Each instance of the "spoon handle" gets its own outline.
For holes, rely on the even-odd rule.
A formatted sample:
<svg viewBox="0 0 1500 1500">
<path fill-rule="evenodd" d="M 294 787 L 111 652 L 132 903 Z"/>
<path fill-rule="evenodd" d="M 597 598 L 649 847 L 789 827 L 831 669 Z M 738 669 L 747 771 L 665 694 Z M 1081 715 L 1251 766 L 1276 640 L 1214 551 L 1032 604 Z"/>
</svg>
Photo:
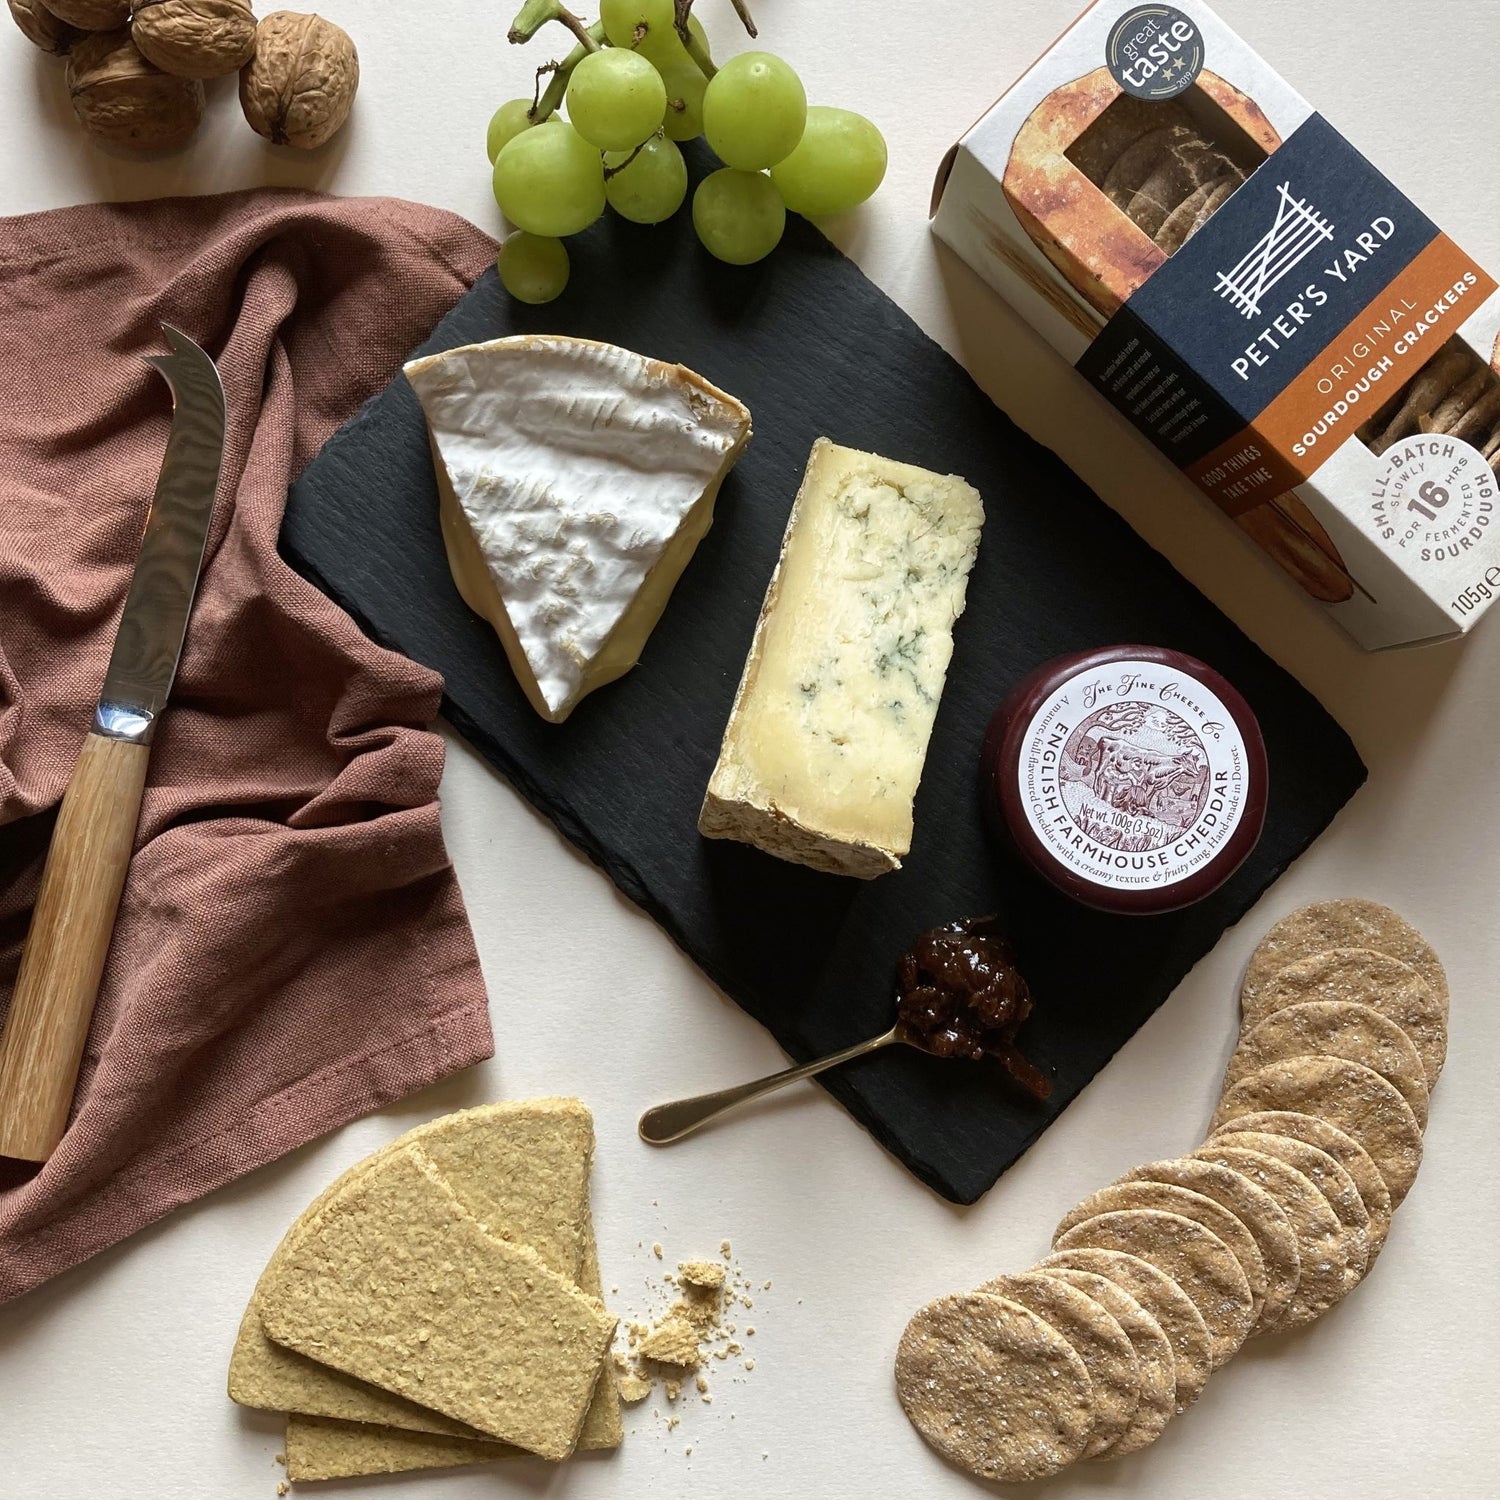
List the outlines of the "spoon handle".
<svg viewBox="0 0 1500 1500">
<path fill-rule="evenodd" d="M 738 1105 L 902 1040 L 897 1027 L 888 1032 L 826 1057 L 787 1069 L 748 1083 L 657 1106 L 643 1113 L 638 1127 L 641 1138 L 652 1145 L 665 1145 L 682 1138 Z"/>
</svg>

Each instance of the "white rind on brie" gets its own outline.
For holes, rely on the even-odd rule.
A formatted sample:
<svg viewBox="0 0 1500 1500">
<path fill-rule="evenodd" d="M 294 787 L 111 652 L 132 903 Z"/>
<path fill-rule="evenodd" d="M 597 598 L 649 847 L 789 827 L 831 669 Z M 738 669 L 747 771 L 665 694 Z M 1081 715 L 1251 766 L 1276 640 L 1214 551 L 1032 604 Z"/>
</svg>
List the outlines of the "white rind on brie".
<svg viewBox="0 0 1500 1500">
<path fill-rule="evenodd" d="M 691 555 L 711 523 L 718 486 L 750 436 L 750 414 L 743 405 L 691 371 L 610 345 L 571 337 L 526 335 L 466 346 L 409 362 L 404 370 L 425 412 L 439 482 L 442 530 L 454 579 L 467 604 L 494 626 L 530 702 L 545 719 L 560 723 L 585 695 L 632 668 Z"/>
<path fill-rule="evenodd" d="M 869 879 L 899 868 L 913 835 L 913 804 L 953 649 L 952 628 L 963 610 L 984 517 L 981 496 L 967 482 L 819 440 L 815 443 L 790 519 L 700 818 L 701 834 L 735 840 L 817 870 Z"/>
</svg>

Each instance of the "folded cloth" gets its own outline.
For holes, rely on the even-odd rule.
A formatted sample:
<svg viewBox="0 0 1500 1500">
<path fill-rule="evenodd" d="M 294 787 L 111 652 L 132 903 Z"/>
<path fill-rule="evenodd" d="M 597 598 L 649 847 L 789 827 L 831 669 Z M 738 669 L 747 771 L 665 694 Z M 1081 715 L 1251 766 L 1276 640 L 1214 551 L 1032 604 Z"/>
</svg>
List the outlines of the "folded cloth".
<svg viewBox="0 0 1500 1500">
<path fill-rule="evenodd" d="M 21 1294 L 186 1203 L 329 1130 L 492 1054 L 483 978 L 438 819 L 443 742 L 428 728 L 439 706 L 440 677 L 366 639 L 351 619 L 280 560 L 275 545 L 289 481 L 364 398 L 375 392 L 494 255 L 494 243 L 461 218 L 401 201 L 256 190 L 221 196 L 75 208 L 0 221 L 0 964 L 0 1014 L 8 1001 L 58 801 L 89 726 L 165 444 L 171 409 L 166 385 L 139 357 L 162 349 L 161 320 L 182 328 L 217 360 L 227 396 L 228 444 L 205 565 L 173 696 L 155 743 L 134 853 L 66 1137 L 43 1168 L 0 1161 L 0 1303 Z"/>
</svg>

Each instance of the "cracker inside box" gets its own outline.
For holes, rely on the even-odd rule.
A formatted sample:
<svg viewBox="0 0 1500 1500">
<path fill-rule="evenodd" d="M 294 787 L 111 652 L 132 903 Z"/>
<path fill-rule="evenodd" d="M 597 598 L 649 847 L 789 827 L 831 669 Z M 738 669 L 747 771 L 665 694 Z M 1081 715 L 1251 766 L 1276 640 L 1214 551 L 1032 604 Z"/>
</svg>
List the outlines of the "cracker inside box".
<svg viewBox="0 0 1500 1500">
<path fill-rule="evenodd" d="M 1500 285 L 1203 3 L 1168 6 L 1098 0 L 945 156 L 934 187 L 934 232 L 1015 305 L 1093 386 L 1361 645 L 1376 650 L 1445 638 L 1469 630 L 1500 591 L 1500 529 L 1491 525 L 1500 496 Z"/>
</svg>

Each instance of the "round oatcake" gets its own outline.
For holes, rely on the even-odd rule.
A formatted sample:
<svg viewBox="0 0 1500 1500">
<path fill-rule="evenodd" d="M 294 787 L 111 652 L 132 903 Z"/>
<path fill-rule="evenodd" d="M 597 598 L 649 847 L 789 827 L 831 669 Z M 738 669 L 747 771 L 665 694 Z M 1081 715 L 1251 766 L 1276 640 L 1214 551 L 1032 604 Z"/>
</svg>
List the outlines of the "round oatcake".
<svg viewBox="0 0 1500 1500">
<path fill-rule="evenodd" d="M 1213 1199 L 1183 1186 L 1148 1180 L 1124 1179 L 1093 1193 L 1064 1217 L 1053 1236 L 1054 1246 L 1073 1225 L 1115 1210 L 1152 1209 L 1175 1213 L 1199 1223 L 1227 1245 L 1245 1275 L 1252 1297 L 1252 1317 L 1258 1322 L 1265 1299 L 1267 1279 L 1264 1263 L 1256 1242 L 1242 1221 Z"/>
<path fill-rule="evenodd" d="M 1188 1295 L 1164 1271 L 1137 1256 L 1113 1250 L 1078 1248 L 1054 1253 L 1039 1263 L 1038 1270 L 1071 1269 L 1103 1276 L 1137 1301 L 1156 1322 L 1167 1338 L 1172 1351 L 1176 1412 L 1184 1412 L 1199 1398 L 1212 1369 L 1212 1337 L 1203 1318 Z"/>
<path fill-rule="evenodd" d="M 1361 1064 L 1380 1074 L 1397 1088 L 1425 1129 L 1428 1111 L 1428 1090 L 1423 1062 L 1413 1042 L 1397 1023 L 1369 1005 L 1347 1001 L 1309 1001 L 1289 1005 L 1273 1011 L 1242 1036 L 1225 1072 L 1224 1090 L 1266 1064 L 1295 1056 L 1330 1056 Z"/>
<path fill-rule="evenodd" d="M 1145 1164 L 1126 1174 L 1131 1180 L 1169 1183 L 1211 1199 L 1233 1214 L 1244 1226 L 1257 1244 L 1265 1276 L 1265 1290 L 1255 1332 L 1275 1327 L 1295 1292 L 1301 1276 L 1301 1260 L 1296 1234 L 1279 1203 L 1253 1181 L 1236 1171 L 1191 1156 Z"/>
<path fill-rule="evenodd" d="M 1210 1128 L 1214 1132 L 1238 1117 L 1264 1111 L 1280 1110 L 1319 1116 L 1352 1136 L 1372 1157 L 1390 1192 L 1393 1208 L 1399 1206 L 1414 1181 L 1422 1155 L 1422 1133 L 1414 1115 L 1396 1088 L 1368 1067 L 1339 1059 L 1309 1056 L 1289 1058 L 1267 1065 L 1243 1078 L 1225 1093 Z"/>
<path fill-rule="evenodd" d="M 1031 1481 L 1057 1472 L 1080 1457 L 1095 1421 L 1092 1384 L 1080 1357 L 1065 1338 L 1040 1317 L 1017 1304 L 987 1294 L 969 1293 L 942 1297 L 919 1310 L 908 1323 L 894 1361 L 897 1392 L 904 1411 L 923 1438 L 941 1454 L 976 1476 L 1003 1481 Z"/>
<path fill-rule="evenodd" d="M 1059 1266 L 1046 1268 L 1044 1274 L 1060 1279 L 1101 1305 L 1117 1322 L 1129 1340 L 1136 1355 L 1138 1367 L 1138 1403 L 1126 1431 L 1112 1446 L 1092 1456 L 1102 1459 L 1116 1459 L 1145 1448 L 1159 1437 L 1175 1410 L 1175 1364 L 1171 1344 L 1158 1322 L 1142 1307 L 1141 1303 L 1111 1280 L 1096 1273 Z"/>
<path fill-rule="evenodd" d="M 1300 1140 L 1272 1134 L 1236 1130 L 1233 1123 L 1212 1137 L 1212 1141 L 1258 1151 L 1282 1161 L 1312 1182 L 1329 1203 L 1339 1221 L 1351 1271 L 1358 1282 L 1368 1271 L 1368 1213 L 1351 1177 L 1329 1154 Z"/>
<path fill-rule="evenodd" d="M 1350 1135 L 1317 1116 L 1283 1111 L 1268 1111 L 1237 1118 L 1228 1128 L 1235 1131 L 1252 1131 L 1287 1136 L 1322 1149 L 1341 1165 L 1354 1182 L 1368 1214 L 1369 1262 L 1366 1275 L 1383 1247 L 1392 1221 L 1392 1206 L 1389 1192 L 1372 1158 Z"/>
<path fill-rule="evenodd" d="M 1384 953 L 1416 969 L 1446 1004 L 1448 993 L 1446 975 L 1437 954 L 1417 930 L 1388 907 L 1364 898 L 1345 898 L 1306 905 L 1274 924 L 1252 955 L 1244 981 L 1252 992 L 1269 975 L 1297 960 L 1341 948 L 1362 948 Z"/>
<path fill-rule="evenodd" d="M 981 1286 L 978 1291 L 1005 1298 L 1035 1313 L 1064 1336 L 1082 1359 L 1092 1381 L 1095 1421 L 1084 1448 L 1084 1458 L 1096 1457 L 1113 1447 L 1127 1431 L 1140 1399 L 1140 1365 L 1132 1345 L 1121 1326 L 1103 1306 L 1078 1289 L 1038 1270 L 1000 1277 Z"/>
<path fill-rule="evenodd" d="M 1254 1150 L 1229 1146 L 1213 1140 L 1193 1153 L 1195 1157 L 1239 1172 L 1270 1194 L 1282 1208 L 1297 1235 L 1301 1269 L 1298 1285 L 1274 1331 L 1282 1331 L 1309 1323 L 1330 1309 L 1358 1282 L 1358 1274 L 1349 1263 L 1344 1231 L 1330 1204 L 1312 1181 L 1279 1159 Z"/>
<path fill-rule="evenodd" d="M 1088 1248 L 1111 1249 L 1138 1256 L 1163 1270 L 1185 1291 L 1203 1316 L 1212 1337 L 1211 1365 L 1217 1369 L 1241 1347 L 1253 1323 L 1253 1301 L 1248 1282 L 1229 1246 L 1201 1224 L 1175 1213 L 1151 1209 L 1109 1211 L 1074 1226 L 1056 1240 L 1054 1249 Z"/>
<path fill-rule="evenodd" d="M 1242 1031 L 1253 1028 L 1271 1014 L 1290 1005 L 1318 1001 L 1364 1004 L 1395 1022 L 1409 1037 L 1421 1058 L 1427 1087 L 1431 1089 L 1441 1072 L 1447 1049 L 1448 1002 L 1446 990 L 1438 991 L 1415 967 L 1371 948 L 1338 948 L 1299 959 L 1258 980 L 1252 992 L 1248 975 L 1242 994 Z"/>
</svg>

